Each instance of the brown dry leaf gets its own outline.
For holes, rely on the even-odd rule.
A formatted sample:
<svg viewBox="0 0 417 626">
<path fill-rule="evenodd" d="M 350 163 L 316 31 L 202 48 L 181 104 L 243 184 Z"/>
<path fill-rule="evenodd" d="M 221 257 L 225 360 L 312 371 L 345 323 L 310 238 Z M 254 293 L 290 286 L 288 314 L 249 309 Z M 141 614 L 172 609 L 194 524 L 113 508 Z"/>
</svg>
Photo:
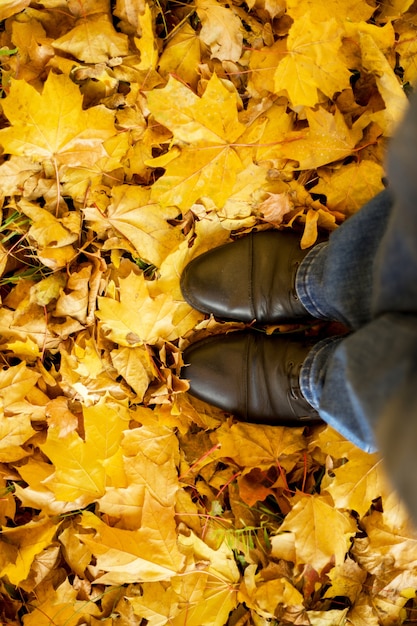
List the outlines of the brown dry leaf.
<svg viewBox="0 0 417 626">
<path fill-rule="evenodd" d="M 284 217 L 288 213 L 293 209 L 293 206 L 288 195 L 284 193 L 276 194 L 272 194 L 268 194 L 268 198 L 261 202 L 258 208 L 263 220 L 276 227 L 281 225 Z"/>
<path fill-rule="evenodd" d="M 267 468 L 276 464 L 278 460 L 282 461 L 283 457 L 303 449 L 305 444 L 302 435 L 303 429 L 280 427 L 264 426 L 260 427 L 252 424 L 239 423 L 229 427 L 225 425 L 216 430 L 216 438 L 220 445 L 219 456 L 232 458 L 238 465 L 244 468 Z"/>
</svg>

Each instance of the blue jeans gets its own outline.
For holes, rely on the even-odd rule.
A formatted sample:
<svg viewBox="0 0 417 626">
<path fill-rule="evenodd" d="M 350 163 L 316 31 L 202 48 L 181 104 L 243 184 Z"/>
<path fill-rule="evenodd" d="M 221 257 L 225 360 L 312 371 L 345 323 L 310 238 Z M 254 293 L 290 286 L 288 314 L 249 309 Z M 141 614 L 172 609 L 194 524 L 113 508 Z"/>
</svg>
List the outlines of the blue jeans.
<svg viewBox="0 0 417 626">
<path fill-rule="evenodd" d="M 297 293 L 304 306 L 314 317 L 339 321 L 352 330 L 349 334 L 320 341 L 310 352 L 302 368 L 300 382 L 303 394 L 324 420 L 355 444 L 370 453 L 390 443 L 378 439 L 379 422 L 389 406 L 399 405 L 398 398 L 406 392 L 413 398 L 417 393 L 417 96 L 413 96 L 411 106 L 390 147 L 388 163 L 389 188 L 377 196 L 330 235 L 329 242 L 315 246 L 304 259 L 297 273 Z M 389 416 L 401 426 L 402 414 Z M 417 413 L 413 418 L 417 429 Z"/>
</svg>

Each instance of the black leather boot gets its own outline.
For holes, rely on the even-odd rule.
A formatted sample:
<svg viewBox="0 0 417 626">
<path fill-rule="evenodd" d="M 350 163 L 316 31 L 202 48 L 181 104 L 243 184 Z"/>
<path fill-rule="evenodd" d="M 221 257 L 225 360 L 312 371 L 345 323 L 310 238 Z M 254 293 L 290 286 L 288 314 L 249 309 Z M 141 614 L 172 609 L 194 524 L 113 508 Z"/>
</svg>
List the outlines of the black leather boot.
<svg viewBox="0 0 417 626">
<path fill-rule="evenodd" d="M 181 288 L 184 299 L 194 308 L 207 314 L 212 314 L 222 319 L 232 319 L 249 323 L 255 321 L 260 324 L 277 324 L 307 321 L 313 319 L 298 299 L 295 288 L 295 280 L 297 268 L 308 252 L 300 249 L 300 240 L 298 235 L 290 230 L 285 232 L 272 230 L 250 234 L 232 243 L 226 244 L 205 253 L 191 261 L 185 268 L 181 278 Z"/>
<path fill-rule="evenodd" d="M 181 375 L 190 381 L 190 394 L 240 418 L 245 421 L 264 424 L 301 426 L 321 422 L 318 414 L 304 398 L 299 387 L 299 374 L 305 358 L 313 344 L 299 335 L 268 335 L 254 331 L 240 331 L 222 335 L 212 336 L 189 346 L 184 353 L 184 367 Z"/>
</svg>

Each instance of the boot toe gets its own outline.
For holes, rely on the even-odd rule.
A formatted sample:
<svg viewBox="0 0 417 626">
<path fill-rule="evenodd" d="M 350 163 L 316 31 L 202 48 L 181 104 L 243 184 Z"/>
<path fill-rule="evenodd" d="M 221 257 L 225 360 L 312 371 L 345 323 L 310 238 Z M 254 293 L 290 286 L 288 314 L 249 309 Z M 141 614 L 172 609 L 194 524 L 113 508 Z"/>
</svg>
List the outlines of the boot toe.
<svg viewBox="0 0 417 626">
<path fill-rule="evenodd" d="M 236 319 L 249 323 L 254 319 L 255 315 L 251 305 L 250 290 L 250 269 L 248 265 L 251 243 L 248 237 L 231 244 L 226 244 L 205 253 L 194 259 L 187 265 L 182 274 L 180 284 L 181 289 L 184 299 L 194 308 L 204 313 L 227 319 Z"/>
<path fill-rule="evenodd" d="M 207 314 L 212 314 L 223 319 L 235 319 L 247 323 L 255 321 L 261 324 L 277 324 L 312 319 L 298 299 L 295 290 L 295 277 L 298 266 L 307 252 L 300 249 L 298 234 L 293 232 L 266 231 L 251 234 L 231 243 L 226 244 L 205 253 L 190 262 L 183 271 L 180 284 L 184 299 L 194 308 Z"/>
<path fill-rule="evenodd" d="M 190 394 L 245 421 L 263 424 L 302 426 L 321 422 L 317 413 L 302 396 L 298 386 L 298 372 L 304 359 L 310 348 L 297 340 L 276 336 L 269 336 L 259 333 L 241 331 L 219 336 L 213 336 L 189 346 L 184 353 L 184 361 L 186 365 L 183 369 L 182 376 L 190 381 Z M 293 373 L 295 368 L 297 372 L 295 383 Z"/>
</svg>

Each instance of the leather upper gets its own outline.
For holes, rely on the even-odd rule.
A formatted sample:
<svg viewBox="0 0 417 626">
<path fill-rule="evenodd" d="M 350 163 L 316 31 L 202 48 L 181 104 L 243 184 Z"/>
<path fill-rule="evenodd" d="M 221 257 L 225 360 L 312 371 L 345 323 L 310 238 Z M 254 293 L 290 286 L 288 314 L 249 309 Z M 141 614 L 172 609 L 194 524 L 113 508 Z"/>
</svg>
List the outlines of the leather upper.
<svg viewBox="0 0 417 626">
<path fill-rule="evenodd" d="M 299 387 L 299 372 L 311 345 L 292 335 L 267 335 L 261 332 L 241 331 L 219 336 L 212 336 L 189 346 L 184 353 L 184 367 L 182 376 L 190 381 L 190 393 L 200 399 L 216 406 L 246 421 L 257 423 L 299 425 L 321 421 L 317 413 L 303 397 Z"/>
<path fill-rule="evenodd" d="M 194 308 L 207 314 L 212 314 L 223 319 L 234 319 L 249 323 L 255 321 L 261 324 L 277 324 L 311 318 L 298 299 L 295 290 L 295 277 L 298 266 L 307 253 L 300 249 L 299 236 L 291 231 L 270 231 L 250 234 L 232 243 L 226 244 L 205 253 L 190 262 L 186 267 L 181 278 L 181 290 L 186 301 Z"/>
</svg>

